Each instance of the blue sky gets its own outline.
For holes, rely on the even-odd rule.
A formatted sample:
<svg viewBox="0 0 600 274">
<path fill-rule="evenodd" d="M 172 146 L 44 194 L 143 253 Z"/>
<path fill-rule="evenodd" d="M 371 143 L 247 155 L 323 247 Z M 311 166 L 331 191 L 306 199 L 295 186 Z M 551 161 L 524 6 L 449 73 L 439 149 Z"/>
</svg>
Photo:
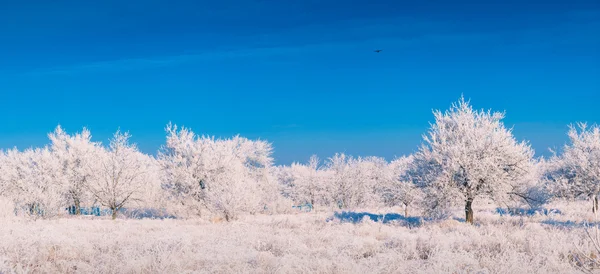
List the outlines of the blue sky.
<svg viewBox="0 0 600 274">
<path fill-rule="evenodd" d="M 548 147 L 560 147 L 566 140 L 567 124 L 579 121 L 600 123 L 600 1 L 594 1 L 380 1 L 315 1 L 240 1 L 12 1 L 0 0 L 0 148 L 39 146 L 48 143 L 46 135 L 59 123 L 72 133 L 88 126 L 96 140 L 105 142 L 117 128 L 129 131 L 143 152 L 154 153 L 165 140 L 164 127 L 169 121 L 192 128 L 196 133 L 227 137 L 237 134 L 272 141 L 278 163 L 305 162 L 313 152 L 325 159 L 337 151 L 357 156 L 376 155 L 389 159 L 415 151 L 433 118 L 432 109 L 446 109 L 463 94 L 477 107 L 507 112 L 506 124 L 513 127 L 518 139 L 529 140 L 539 155 L 547 155 Z"/>
</svg>

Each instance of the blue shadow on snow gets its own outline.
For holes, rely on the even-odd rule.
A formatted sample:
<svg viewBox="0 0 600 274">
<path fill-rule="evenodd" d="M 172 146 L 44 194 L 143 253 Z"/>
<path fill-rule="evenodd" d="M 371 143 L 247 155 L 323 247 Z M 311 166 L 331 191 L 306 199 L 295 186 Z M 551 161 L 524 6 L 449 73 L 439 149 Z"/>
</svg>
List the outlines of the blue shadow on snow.
<svg viewBox="0 0 600 274">
<path fill-rule="evenodd" d="M 394 213 L 382 214 L 376 214 L 365 212 L 347 212 L 345 211 L 341 212 L 335 212 L 333 217 L 326 221 L 331 221 L 336 218 L 342 222 L 359 223 L 367 216 L 371 221 L 376 222 L 382 222 L 385 224 L 392 222 L 395 222 L 405 226 L 413 227 L 422 225 L 425 220 L 421 217 L 405 217 L 399 214 Z"/>
<path fill-rule="evenodd" d="M 496 208 L 495 213 L 500 215 L 501 216 L 528 216 L 541 215 L 545 216 L 552 215 L 558 215 L 562 214 L 560 210 L 556 209 L 552 209 L 540 208 L 535 209 L 513 208 L 509 209 L 505 208 Z"/>
</svg>

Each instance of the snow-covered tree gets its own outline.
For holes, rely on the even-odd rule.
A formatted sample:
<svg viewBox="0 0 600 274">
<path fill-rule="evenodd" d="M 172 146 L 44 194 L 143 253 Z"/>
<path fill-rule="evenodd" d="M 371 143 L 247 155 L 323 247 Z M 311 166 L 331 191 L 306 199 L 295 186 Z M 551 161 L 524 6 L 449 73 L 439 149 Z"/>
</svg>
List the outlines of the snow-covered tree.
<svg viewBox="0 0 600 274">
<path fill-rule="evenodd" d="M 1 169 L 2 173 L 1 178 L 4 190 L 3 195 L 12 199 L 18 213 L 23 213 L 35 217 L 50 217 L 59 214 L 65 205 L 64 200 L 61 198 L 62 190 L 59 182 L 58 163 L 52 155 L 48 147 L 43 148 L 29 149 L 21 152 L 16 149 L 12 149 L 5 152 L 1 158 Z"/>
<path fill-rule="evenodd" d="M 356 158 L 339 153 L 328 159 L 327 168 L 327 172 L 329 172 L 327 183 L 327 188 L 331 196 L 331 200 L 338 205 L 339 208 L 353 208 L 361 206 L 378 206 L 381 201 L 381 195 L 379 191 L 385 182 L 392 177 L 385 174 L 387 166 L 387 163 L 381 158 L 376 157 Z"/>
<path fill-rule="evenodd" d="M 298 163 L 293 163 L 291 166 L 283 168 L 280 173 L 280 179 L 287 188 L 286 194 L 297 204 L 305 203 L 309 203 L 313 206 L 320 205 L 328 205 L 328 195 L 326 188 L 325 180 L 327 179 L 326 174 L 319 165 L 319 161 L 318 156 L 314 155 L 310 157 L 309 161 L 306 165 Z"/>
<path fill-rule="evenodd" d="M 472 203 L 478 196 L 486 196 L 497 201 L 505 200 L 518 181 L 532 170 L 533 164 L 533 151 L 527 143 L 516 141 L 510 129 L 505 128 L 502 122 L 505 113 L 473 110 L 470 104 L 462 98 L 457 102 L 447 112 L 434 111 L 435 121 L 428 133 L 424 138 L 424 143 L 414 157 L 419 170 L 416 174 L 420 174 L 419 181 L 425 188 L 430 208 L 434 208 L 463 201 L 465 202 L 466 222 L 473 223 L 473 214 Z"/>
<path fill-rule="evenodd" d="M 409 213 L 409 207 L 420 197 L 420 191 L 413 182 L 410 177 L 411 166 L 413 163 L 413 156 L 407 156 L 396 159 L 389 164 L 388 168 L 391 173 L 392 178 L 384 186 L 382 194 L 385 204 L 389 206 L 395 206 L 402 205 L 404 208 L 404 214 L 407 218 Z"/>
<path fill-rule="evenodd" d="M 148 170 L 152 167 L 152 157 L 139 152 L 136 145 L 129 143 L 130 134 L 117 131 L 111 140 L 109 147 L 98 154 L 96 161 L 99 161 L 99 168 L 97 171 L 97 179 L 87 184 L 88 188 L 95 199 L 102 205 L 109 208 L 112 212 L 112 218 L 115 219 L 119 210 L 124 207 L 134 202 L 138 202 L 144 200 L 150 178 Z"/>
<path fill-rule="evenodd" d="M 236 217 L 241 212 L 253 213 L 262 210 L 270 203 L 274 196 L 278 195 L 276 181 L 270 177 L 273 160 L 271 156 L 272 149 L 270 144 L 261 140 L 253 141 L 238 136 L 228 139 L 217 139 L 201 136 L 197 136 L 191 131 L 185 128 L 178 129 L 175 125 L 167 125 L 167 143 L 159 153 L 160 163 L 166 175 L 166 182 L 164 187 L 172 194 L 173 198 L 189 209 L 195 209 L 199 214 L 201 209 L 206 209 L 223 217 L 228 221 Z"/>
<path fill-rule="evenodd" d="M 91 141 L 91 133 L 85 128 L 79 133 L 72 135 L 68 135 L 59 125 L 54 131 L 48 135 L 51 141 L 51 151 L 59 166 L 59 172 L 60 180 L 64 185 L 65 197 L 69 203 L 74 205 L 76 214 L 80 214 L 81 204 L 89 201 L 91 198 L 88 191 L 87 184 L 96 180 L 97 170 L 100 168 L 98 158 L 99 153 L 101 149 L 100 145 Z"/>
<path fill-rule="evenodd" d="M 565 197 L 573 198 L 581 196 L 587 196 L 593 200 L 593 211 L 597 213 L 598 207 L 598 197 L 600 190 L 600 127 L 596 126 L 588 127 L 586 123 L 581 123 L 576 126 L 571 126 L 568 135 L 570 140 L 569 144 L 565 145 L 562 155 L 559 156 L 555 155 L 550 161 L 551 166 L 546 176 L 551 181 L 557 195 Z"/>
</svg>

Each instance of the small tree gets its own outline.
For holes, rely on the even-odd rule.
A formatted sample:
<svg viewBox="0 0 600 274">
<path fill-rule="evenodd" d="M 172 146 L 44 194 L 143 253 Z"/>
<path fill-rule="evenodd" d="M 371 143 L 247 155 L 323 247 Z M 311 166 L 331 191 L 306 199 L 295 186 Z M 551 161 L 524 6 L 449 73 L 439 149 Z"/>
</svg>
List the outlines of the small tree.
<svg viewBox="0 0 600 274">
<path fill-rule="evenodd" d="M 389 168 L 392 177 L 383 189 L 383 196 L 385 204 L 389 206 L 395 206 L 400 205 L 404 206 L 404 216 L 408 218 L 409 211 L 409 207 L 418 199 L 420 192 L 413 182 L 410 178 L 410 168 L 413 162 L 413 156 L 409 156 L 407 157 L 403 157 L 396 159 L 389 164 Z"/>
<path fill-rule="evenodd" d="M 329 159 L 326 170 L 328 179 L 326 180 L 327 188 L 331 197 L 330 199 L 341 209 L 363 206 L 378 206 L 381 201 L 381 197 L 380 190 L 386 181 L 390 180 L 390 176 L 386 176 L 387 163 L 381 158 L 376 157 L 356 158 L 346 155 L 342 153 L 338 153 Z"/>
<path fill-rule="evenodd" d="M 294 202 L 299 203 L 310 203 L 313 207 L 318 204 L 323 205 L 327 204 L 328 200 L 324 182 L 324 173 L 319 165 L 319 161 L 318 156 L 314 155 L 310 157 L 308 164 L 304 165 L 305 164 L 293 163 L 290 167 L 285 167 L 285 171 L 280 174 L 283 176 L 280 180 L 284 181 L 288 188 L 287 193 Z"/>
<path fill-rule="evenodd" d="M 361 201 L 361 186 L 355 183 L 354 179 L 353 168 L 355 168 L 354 163 L 354 159 L 343 154 L 337 154 L 330 158 L 327 164 L 327 170 L 331 173 L 328 182 L 328 189 L 331 196 L 331 200 L 341 209 L 358 206 Z"/>
<path fill-rule="evenodd" d="M 600 128 L 597 126 L 588 127 L 585 123 L 579 123 L 578 126 L 571 126 L 568 135 L 571 142 L 564 147 L 561 157 L 556 155 L 550 160 L 550 167 L 546 177 L 554 185 L 555 193 L 560 196 L 574 198 L 581 196 L 586 196 L 592 199 L 593 203 L 592 210 L 595 214 L 598 210 L 598 195 L 600 191 Z"/>
<path fill-rule="evenodd" d="M 504 113 L 485 111 L 475 111 L 462 97 L 457 104 L 453 104 L 449 111 L 444 112 L 434 111 L 435 122 L 431 127 L 419 152 L 415 155 L 417 163 L 420 167 L 421 184 L 425 187 L 427 195 L 426 199 L 433 200 L 432 207 L 442 206 L 448 202 L 453 203 L 461 200 L 465 202 L 465 214 L 467 223 L 473 223 L 473 213 L 472 204 L 475 198 L 485 195 L 497 201 L 505 199 L 522 176 L 528 174 L 532 168 L 533 151 L 526 142 L 517 142 L 513 136 L 511 130 L 504 127 L 502 121 Z"/>
<path fill-rule="evenodd" d="M 143 200 L 148 178 L 146 178 L 148 168 L 151 166 L 151 157 L 139 152 L 135 145 L 129 143 L 130 134 L 117 131 L 111 140 L 108 150 L 102 150 L 97 159 L 100 163 L 100 167 L 97 171 L 98 180 L 94 181 L 88 185 L 90 191 L 94 197 L 100 204 L 109 208 L 112 212 L 112 219 L 116 219 L 119 210 L 130 203 Z"/>
</svg>

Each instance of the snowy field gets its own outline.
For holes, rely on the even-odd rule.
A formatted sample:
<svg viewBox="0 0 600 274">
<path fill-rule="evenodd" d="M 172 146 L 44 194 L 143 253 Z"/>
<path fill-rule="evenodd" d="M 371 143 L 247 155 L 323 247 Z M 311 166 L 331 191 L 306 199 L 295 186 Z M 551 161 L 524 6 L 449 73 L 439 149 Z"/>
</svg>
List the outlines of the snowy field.
<svg viewBox="0 0 600 274">
<path fill-rule="evenodd" d="M 446 219 L 434 220 L 406 219 L 392 211 L 383 224 L 374 214 L 367 215 L 356 212 L 340 214 L 326 212 L 271 215 L 245 215 L 232 222 L 213 222 L 197 219 L 179 220 L 123 219 L 111 220 L 107 217 L 65 217 L 46 220 L 32 220 L 4 215 L 0 229 L 0 272 L 7 273 L 260 273 L 576 273 L 589 267 L 598 254 L 594 246 L 595 230 L 585 226 L 594 221 L 589 202 L 582 201 L 574 203 L 551 204 L 548 208 L 556 208 L 561 212 L 545 213 L 523 212 L 525 216 L 500 216 L 492 205 L 476 204 L 475 225 L 465 224 L 460 211 Z"/>
</svg>

